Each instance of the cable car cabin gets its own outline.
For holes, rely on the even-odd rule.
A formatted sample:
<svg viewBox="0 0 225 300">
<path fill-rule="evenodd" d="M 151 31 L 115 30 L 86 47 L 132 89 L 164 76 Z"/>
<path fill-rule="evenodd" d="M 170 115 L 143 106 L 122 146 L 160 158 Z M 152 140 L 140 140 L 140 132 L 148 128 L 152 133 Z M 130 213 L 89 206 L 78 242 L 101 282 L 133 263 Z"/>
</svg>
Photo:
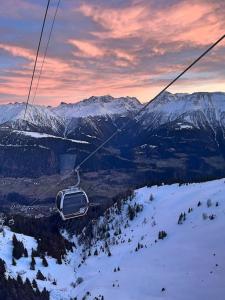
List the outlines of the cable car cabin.
<svg viewBox="0 0 225 300">
<path fill-rule="evenodd" d="M 86 194 L 81 188 L 77 187 L 72 187 L 58 192 L 57 196 L 56 197 L 56 206 L 63 220 L 67 220 L 69 219 L 81 217 L 87 214 L 87 213 L 89 206 L 89 202 L 88 198 Z"/>
</svg>

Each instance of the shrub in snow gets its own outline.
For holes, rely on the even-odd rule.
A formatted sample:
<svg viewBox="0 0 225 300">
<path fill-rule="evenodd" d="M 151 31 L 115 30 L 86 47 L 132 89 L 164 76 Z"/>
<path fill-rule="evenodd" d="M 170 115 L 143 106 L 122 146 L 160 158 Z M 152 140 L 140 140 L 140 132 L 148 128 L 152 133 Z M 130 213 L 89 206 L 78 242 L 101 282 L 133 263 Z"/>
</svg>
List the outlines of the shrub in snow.
<svg viewBox="0 0 225 300">
<path fill-rule="evenodd" d="M 159 231 L 158 238 L 158 239 L 162 239 L 163 240 L 167 235 L 168 234 L 164 231 Z"/>
<path fill-rule="evenodd" d="M 16 261 L 14 257 L 12 259 L 12 265 L 15 266 L 16 266 Z"/>
<path fill-rule="evenodd" d="M 154 197 L 151 193 L 149 199 L 151 201 L 155 200 L 154 199 Z"/>
<path fill-rule="evenodd" d="M 80 285 L 84 280 L 82 277 L 78 277 L 76 281 L 76 285 Z"/>
<path fill-rule="evenodd" d="M 183 222 L 183 213 L 181 213 L 178 219 L 178 224 L 182 224 Z"/>
<path fill-rule="evenodd" d="M 213 215 L 209 215 L 209 219 L 212 220 L 216 219 L 215 218 L 215 215 L 211 214 Z"/>
<path fill-rule="evenodd" d="M 212 202 L 211 199 L 208 199 L 207 202 L 207 207 L 211 207 L 212 206 Z"/>
<path fill-rule="evenodd" d="M 203 220 L 204 220 L 208 219 L 208 215 L 205 213 L 203 213 L 202 216 Z"/>
</svg>

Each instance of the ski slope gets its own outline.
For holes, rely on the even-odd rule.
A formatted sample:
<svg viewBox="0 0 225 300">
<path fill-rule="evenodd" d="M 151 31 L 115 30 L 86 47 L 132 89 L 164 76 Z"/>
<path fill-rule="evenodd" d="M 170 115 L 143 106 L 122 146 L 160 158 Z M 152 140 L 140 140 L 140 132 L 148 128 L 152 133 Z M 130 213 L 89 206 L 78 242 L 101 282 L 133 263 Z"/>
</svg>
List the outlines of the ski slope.
<svg viewBox="0 0 225 300">
<path fill-rule="evenodd" d="M 49 267 L 43 267 L 40 260 L 36 258 L 36 271 L 29 270 L 30 257 L 21 259 L 17 261 L 17 266 L 11 266 L 12 253 L 11 231 L 5 227 L 5 237 L 1 236 L 0 250 L 1 256 L 7 263 L 7 268 L 9 276 L 16 276 L 18 272 L 22 273 L 23 280 L 27 277 L 32 280 L 35 276 L 38 269 L 47 277 L 47 281 L 37 281 L 40 288 L 46 287 L 50 291 L 52 300 L 68 300 L 74 296 L 78 299 L 135 300 L 163 299 L 172 300 L 224 300 L 225 290 L 224 280 L 225 276 L 225 179 L 202 183 L 190 184 L 180 186 L 176 184 L 150 188 L 146 187 L 136 190 L 133 197 L 122 203 L 121 210 L 115 205 L 92 225 L 93 237 L 89 246 L 83 242 L 79 243 L 80 237 L 72 238 L 77 246 L 73 253 L 68 253 L 66 261 L 61 265 L 57 265 L 55 259 L 47 257 Z M 33 238 L 17 234 L 18 239 L 23 239 L 30 256 L 31 248 L 35 248 L 36 242 Z M 133 220 L 129 220 L 128 207 L 138 207 Z M 186 220 L 178 224 L 179 214 L 186 212 Z M 168 235 L 162 240 L 158 238 L 158 232 L 164 230 Z M 76 283 L 78 278 L 82 279 L 80 284 Z M 57 285 L 53 285 L 53 279 L 57 280 Z M 197 206 L 200 200 L 201 205 Z M 213 219 L 208 218 L 213 215 Z M 83 234 L 85 238 L 85 228 Z"/>
<path fill-rule="evenodd" d="M 78 287 L 79 300 L 89 290 L 92 296 L 103 295 L 106 300 L 118 299 L 129 300 L 147 299 L 196 300 L 202 299 L 207 300 L 223 300 L 225 293 L 224 277 L 225 273 L 225 254 L 224 250 L 225 240 L 225 186 L 224 179 L 205 183 L 180 186 L 176 185 L 138 189 L 132 201 L 143 205 L 143 209 L 132 222 L 128 222 L 130 227 L 125 229 L 123 225 L 127 222 L 126 207 L 124 207 L 123 216 L 112 217 L 111 224 L 119 224 L 122 234 L 117 237 L 119 244 L 109 247 L 113 256 L 107 257 L 104 252 L 97 256 L 88 257 L 86 261 L 77 271 L 79 275 L 84 278 L 84 282 Z M 180 212 L 186 212 L 186 220 L 182 225 L 177 224 Z M 164 240 L 158 240 L 158 233 L 164 229 L 168 235 Z M 202 218 L 203 213 L 215 215 L 215 219 L 211 220 Z M 212 200 L 212 207 L 207 207 L 207 199 Z M 99 248 L 102 243 L 98 241 L 92 248 Z M 138 243 L 142 244 L 143 248 L 135 252 Z M 149 201 L 150 193 L 154 196 L 154 201 Z M 203 202 L 201 206 L 196 206 L 199 201 Z M 120 272 L 113 272 L 119 266 Z M 188 213 L 188 208 L 193 208 L 192 212 Z M 110 236 L 113 236 L 113 229 Z M 217 201 L 219 206 L 215 206 Z"/>
</svg>

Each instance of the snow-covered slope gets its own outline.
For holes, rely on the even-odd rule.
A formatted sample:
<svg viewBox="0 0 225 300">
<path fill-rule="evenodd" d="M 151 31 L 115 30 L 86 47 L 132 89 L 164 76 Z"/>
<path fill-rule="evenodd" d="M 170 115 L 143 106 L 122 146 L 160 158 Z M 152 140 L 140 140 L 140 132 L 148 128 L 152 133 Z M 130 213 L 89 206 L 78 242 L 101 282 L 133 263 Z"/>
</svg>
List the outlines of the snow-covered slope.
<svg viewBox="0 0 225 300">
<path fill-rule="evenodd" d="M 188 124 L 192 125 L 198 128 L 202 126 L 211 126 L 216 127 L 221 126 L 225 129 L 225 93 L 218 92 L 212 93 L 200 92 L 202 93 L 184 94 L 172 94 L 168 92 L 164 92 L 158 99 L 148 106 L 147 110 L 143 114 L 143 119 L 142 121 L 144 125 L 148 125 L 150 123 L 154 126 L 156 126 L 177 120 L 181 121 Z"/>
<path fill-rule="evenodd" d="M 39 139 L 44 138 L 49 138 L 58 139 L 62 140 L 71 141 L 75 143 L 86 144 L 90 144 L 87 141 L 77 140 L 65 138 L 61 137 L 48 134 L 35 132 L 29 131 L 25 131 L 19 130 L 21 131 L 15 130 L 13 130 L 13 132 L 19 134 L 17 135 L 22 135 L 29 136 L 33 138 Z"/>
<path fill-rule="evenodd" d="M 146 187 L 136 190 L 134 194 L 108 210 L 104 216 L 88 225 L 83 231 L 82 235 L 73 239 L 77 247 L 73 253 L 68 253 L 66 261 L 61 265 L 57 265 L 54 259 L 47 257 L 49 267 L 45 268 L 41 264 L 41 260 L 36 259 L 36 271 L 31 271 L 29 267 L 30 257 L 18 259 L 17 266 L 11 266 L 12 254 L 11 232 L 6 229 L 5 237 L 1 236 L 0 250 L 1 256 L 6 262 L 9 276 L 16 276 L 17 272 L 21 273 L 23 278 L 34 279 L 38 268 L 47 277 L 46 281 L 37 280 L 40 287 L 46 286 L 51 292 L 51 299 L 69 299 L 73 296 L 77 299 L 138 300 L 160 299 L 177 300 L 214 300 L 212 299 L 223 300 L 225 293 L 224 279 L 225 273 L 225 254 L 224 250 L 225 240 L 225 181 L 222 179 L 209 182 L 179 186 L 178 184 L 158 187 L 154 186 L 150 188 Z M 18 239 L 23 239 L 29 253 L 36 243 L 32 238 L 18 235 Z M 178 225 L 180 213 L 185 214 Z M 163 239 L 159 239 L 159 231 L 161 236 L 168 234 Z M 53 279 L 56 279 L 57 284 L 53 285 Z"/>
<path fill-rule="evenodd" d="M 44 106 L 34 105 L 28 105 L 25 120 L 33 125 L 37 126 L 37 127 L 50 129 L 55 132 L 57 132 L 63 124 L 59 117 L 53 112 L 48 108 Z M 25 103 L 17 103 L 11 104 L 12 103 L 4 105 L 0 105 L 0 124 L 3 124 L 7 122 L 15 123 L 15 124 L 19 125 L 19 123 L 23 123 L 24 121 Z"/>
<path fill-rule="evenodd" d="M 215 299 L 224 300 L 225 288 L 223 280 L 225 275 L 225 254 L 224 250 L 225 240 L 225 224 L 224 220 L 225 214 L 225 184 L 223 179 L 204 183 L 179 186 L 177 184 L 159 187 L 143 188 L 136 191 L 133 200 L 127 202 L 122 209 L 122 213 L 117 215 L 117 208 L 111 209 L 111 216 L 100 221 L 98 225 L 99 229 L 94 228 L 100 235 L 103 230 L 103 225 L 108 227 L 110 236 L 104 240 L 92 242 L 92 254 L 97 248 L 99 255 L 88 257 L 77 271 L 78 275 L 83 277 L 84 281 L 78 288 L 79 299 L 89 290 L 92 296 L 103 295 L 106 300 L 117 299 L 143 299 L 197 300 L 201 299 L 210 300 Z M 139 211 L 132 222 L 127 216 L 129 206 Z M 109 246 L 111 257 L 101 251 L 101 245 L 104 250 L 106 241 Z M 165 231 L 168 235 L 162 240 L 158 240 L 159 231 Z M 178 221 L 180 214 L 185 212 L 186 216 L 184 221 L 179 226 Z M 119 266 L 119 272 L 114 272 Z M 201 205 L 197 206 L 200 200 Z"/>
<path fill-rule="evenodd" d="M 126 115 L 130 112 L 133 112 L 140 108 L 141 106 L 140 102 L 135 98 L 129 97 L 125 97 L 115 98 L 111 96 L 107 95 L 108 96 L 100 96 L 98 97 L 94 96 L 77 103 L 68 104 L 62 103 L 57 107 L 52 109 L 55 113 L 67 119 L 83 117 L 92 116 L 117 115 L 121 116 Z"/>
</svg>

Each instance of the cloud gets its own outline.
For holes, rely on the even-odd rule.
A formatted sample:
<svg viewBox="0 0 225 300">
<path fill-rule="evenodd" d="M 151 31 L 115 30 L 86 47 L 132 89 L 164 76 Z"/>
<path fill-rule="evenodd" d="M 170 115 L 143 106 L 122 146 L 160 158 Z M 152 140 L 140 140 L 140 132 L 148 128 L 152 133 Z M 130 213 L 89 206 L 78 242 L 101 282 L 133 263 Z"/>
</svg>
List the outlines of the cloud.
<svg viewBox="0 0 225 300">
<path fill-rule="evenodd" d="M 145 101 L 155 94 L 164 85 L 199 55 L 216 39 L 224 33 L 225 23 L 223 14 L 225 7 L 224 1 L 193 0 L 187 1 L 170 0 L 166 1 L 140 0 L 109 1 L 97 0 L 89 1 L 80 0 L 61 3 L 42 76 L 37 98 L 37 102 L 45 104 L 49 103 L 56 104 L 61 101 L 75 101 L 91 96 L 93 93 L 97 95 L 104 94 L 135 96 Z M 1 42 L 0 49 L 1 76 L 0 99 L 5 102 L 15 99 L 23 101 L 26 97 L 40 32 L 40 22 L 43 18 L 44 4 L 38 1 L 24 0 L 10 0 L 3 4 L 7 13 L 8 21 L 3 15 L 0 21 Z M 224 42 L 194 68 L 174 87 L 174 91 L 193 91 L 201 87 L 206 90 L 222 88 L 225 81 Z M 41 49 L 42 54 L 46 41 L 51 19 L 55 6 L 53 0 Z M 41 60 L 40 56 L 37 68 L 39 69 Z"/>
<path fill-rule="evenodd" d="M 78 40 L 70 39 L 68 42 L 68 43 L 73 45 L 74 46 L 79 50 L 82 55 L 89 57 L 99 57 L 104 56 L 104 50 L 96 46 L 94 43 L 87 41 Z"/>
</svg>

